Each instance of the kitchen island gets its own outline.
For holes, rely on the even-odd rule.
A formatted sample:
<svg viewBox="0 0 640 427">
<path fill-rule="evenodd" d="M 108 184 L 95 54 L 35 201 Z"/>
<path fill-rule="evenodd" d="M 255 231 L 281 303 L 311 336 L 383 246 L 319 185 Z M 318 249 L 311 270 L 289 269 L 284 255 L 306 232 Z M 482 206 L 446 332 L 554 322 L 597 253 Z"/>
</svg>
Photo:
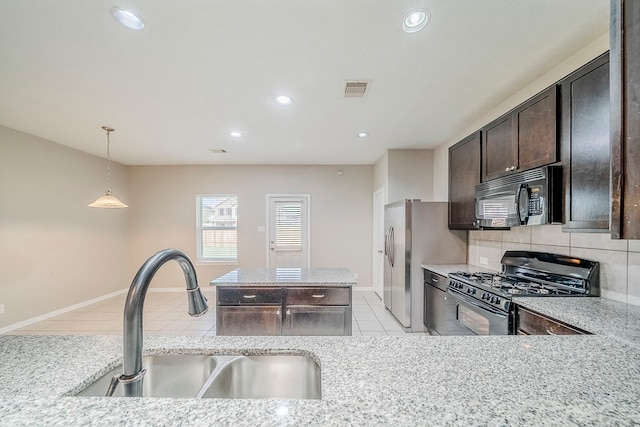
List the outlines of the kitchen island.
<svg viewBox="0 0 640 427">
<path fill-rule="evenodd" d="M 216 329 L 217 335 L 247 336 L 278 335 L 303 335 L 307 336 L 352 335 L 352 288 L 356 283 L 355 276 L 345 268 L 314 268 L 310 269 L 292 268 L 239 268 L 211 281 L 211 285 L 216 287 Z"/>
<path fill-rule="evenodd" d="M 145 337 L 145 354 L 195 353 L 218 354 L 227 353 L 256 354 L 302 351 L 318 359 L 322 370 L 322 398 L 318 400 L 170 399 L 164 398 L 106 398 L 69 396 L 122 361 L 121 337 L 110 336 L 0 336 L 0 426 L 66 425 L 246 425 L 257 426 L 280 425 L 395 425 L 399 426 L 486 425 L 637 425 L 640 421 L 637 405 L 640 393 L 640 308 L 600 298 L 530 298 L 532 308 L 553 313 L 562 320 L 580 319 L 583 328 L 602 334 L 586 336 L 528 336 L 456 337 L 416 336 L 354 337 Z"/>
</svg>

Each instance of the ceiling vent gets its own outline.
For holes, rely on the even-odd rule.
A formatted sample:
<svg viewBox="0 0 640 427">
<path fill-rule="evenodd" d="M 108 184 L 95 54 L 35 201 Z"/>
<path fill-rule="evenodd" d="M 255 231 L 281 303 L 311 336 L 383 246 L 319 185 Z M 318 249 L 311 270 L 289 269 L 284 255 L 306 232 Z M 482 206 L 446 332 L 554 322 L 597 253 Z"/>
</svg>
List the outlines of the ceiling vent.
<svg viewBox="0 0 640 427">
<path fill-rule="evenodd" d="M 211 149 L 211 153 L 212 152 L 215 154 L 222 154 L 227 153 L 227 151 L 223 149 Z"/>
<path fill-rule="evenodd" d="M 369 82 L 365 81 L 348 81 L 345 85 L 344 93 L 344 97 L 363 97 L 367 91 Z"/>
</svg>

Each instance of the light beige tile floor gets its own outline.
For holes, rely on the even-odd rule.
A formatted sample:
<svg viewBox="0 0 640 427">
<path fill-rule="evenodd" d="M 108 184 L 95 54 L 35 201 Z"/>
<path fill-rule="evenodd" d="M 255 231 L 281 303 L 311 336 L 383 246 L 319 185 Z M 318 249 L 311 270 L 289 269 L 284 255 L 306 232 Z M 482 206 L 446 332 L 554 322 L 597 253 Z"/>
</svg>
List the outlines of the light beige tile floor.
<svg viewBox="0 0 640 427">
<path fill-rule="evenodd" d="M 150 289 L 145 299 L 143 319 L 144 335 L 178 336 L 216 336 L 216 317 L 214 307 L 210 305 L 210 310 L 201 317 L 193 318 L 187 314 L 187 302 L 185 293 L 180 291 L 170 292 L 157 291 Z M 63 335 L 121 335 L 123 311 L 126 294 L 122 294 L 12 331 L 6 334 Z M 386 308 L 378 295 L 371 291 L 353 291 L 352 334 L 356 336 L 403 335 L 422 335 L 420 334 L 406 334 Z M 209 289 L 204 292 L 210 303 L 215 301 L 215 293 Z"/>
</svg>

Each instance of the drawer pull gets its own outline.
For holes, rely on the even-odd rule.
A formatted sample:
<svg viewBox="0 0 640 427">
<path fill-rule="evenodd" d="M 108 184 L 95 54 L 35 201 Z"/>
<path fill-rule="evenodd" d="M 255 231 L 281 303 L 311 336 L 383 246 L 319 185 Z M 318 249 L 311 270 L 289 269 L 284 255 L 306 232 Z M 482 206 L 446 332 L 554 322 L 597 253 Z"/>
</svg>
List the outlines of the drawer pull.
<svg viewBox="0 0 640 427">
<path fill-rule="evenodd" d="M 248 299 L 255 299 L 256 297 L 256 295 L 254 294 L 252 295 L 243 295 L 243 298 Z"/>
<path fill-rule="evenodd" d="M 312 297 L 315 298 L 323 298 L 326 296 L 323 294 L 313 294 Z"/>
<path fill-rule="evenodd" d="M 437 277 L 433 277 L 431 278 L 432 282 L 437 283 L 439 281 Z"/>
</svg>

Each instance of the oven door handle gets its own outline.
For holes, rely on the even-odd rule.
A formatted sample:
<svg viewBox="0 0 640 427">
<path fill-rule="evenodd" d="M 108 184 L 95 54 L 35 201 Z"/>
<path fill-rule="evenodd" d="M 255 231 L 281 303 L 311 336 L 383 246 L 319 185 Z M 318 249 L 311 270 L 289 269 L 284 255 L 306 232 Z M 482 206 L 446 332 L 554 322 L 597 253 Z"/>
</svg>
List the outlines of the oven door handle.
<svg viewBox="0 0 640 427">
<path fill-rule="evenodd" d="M 478 309 L 489 313 L 493 315 L 502 319 L 507 318 L 507 314 L 502 311 L 499 311 L 485 305 L 477 303 L 477 301 L 449 288 L 447 291 L 450 295 Z"/>
</svg>

